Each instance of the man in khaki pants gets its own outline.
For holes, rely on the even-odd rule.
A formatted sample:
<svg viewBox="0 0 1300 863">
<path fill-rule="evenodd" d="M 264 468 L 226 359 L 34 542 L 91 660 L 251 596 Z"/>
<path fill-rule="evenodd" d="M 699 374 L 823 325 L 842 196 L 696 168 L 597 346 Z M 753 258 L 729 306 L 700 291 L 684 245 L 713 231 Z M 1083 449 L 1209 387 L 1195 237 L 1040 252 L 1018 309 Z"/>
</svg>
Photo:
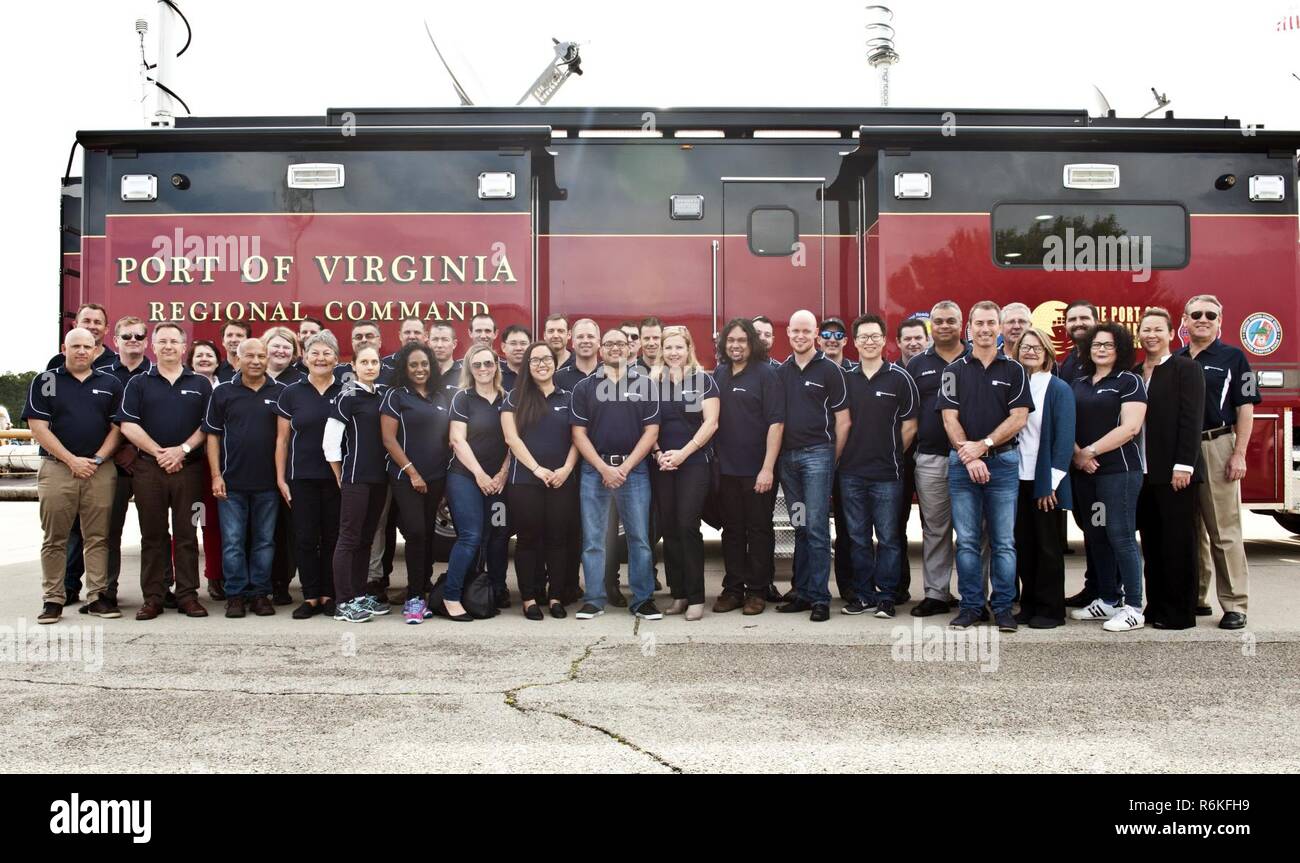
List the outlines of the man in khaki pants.
<svg viewBox="0 0 1300 863">
<path fill-rule="evenodd" d="M 1199 592 L 1198 615 L 1212 615 L 1209 603 L 1210 579 L 1215 576 L 1219 601 L 1224 613 L 1219 625 L 1223 629 L 1241 629 L 1247 625 L 1248 565 L 1242 536 L 1240 483 L 1246 473 L 1245 454 L 1252 430 L 1254 405 L 1261 401 L 1255 377 L 1243 352 L 1220 341 L 1223 305 L 1212 295 L 1197 295 L 1187 302 L 1182 320 L 1190 335 L 1190 344 L 1179 352 L 1200 362 L 1206 379 L 1205 412 L 1201 441 L 1207 480 L 1198 489 L 1197 530 L 1199 545 Z"/>
<path fill-rule="evenodd" d="M 108 532 L 116 485 L 116 468 L 110 457 L 122 438 L 112 419 L 120 404 L 123 387 L 113 374 L 91 368 L 97 346 L 94 335 L 84 328 L 71 329 L 64 341 L 64 363 L 33 378 L 23 415 L 39 445 L 43 459 L 38 476 L 39 511 L 44 535 L 42 544 L 43 608 L 37 623 L 50 624 L 60 619 L 65 598 L 64 575 L 68 537 L 74 522 L 80 518 L 89 614 L 103 618 L 121 617 L 115 603 L 102 596 L 107 586 Z"/>
</svg>

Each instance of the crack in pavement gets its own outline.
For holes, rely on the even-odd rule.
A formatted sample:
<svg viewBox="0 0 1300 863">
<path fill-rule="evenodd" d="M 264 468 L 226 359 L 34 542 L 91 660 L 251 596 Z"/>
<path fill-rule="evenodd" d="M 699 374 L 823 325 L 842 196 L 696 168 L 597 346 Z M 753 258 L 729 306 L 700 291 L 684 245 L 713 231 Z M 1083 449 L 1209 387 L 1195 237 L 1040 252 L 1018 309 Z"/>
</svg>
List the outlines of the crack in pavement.
<svg viewBox="0 0 1300 863">
<path fill-rule="evenodd" d="M 89 688 L 107 691 L 138 692 L 168 692 L 202 694 L 237 694 L 253 696 L 316 696 L 350 698 L 357 697 L 409 697 L 444 696 L 476 696 L 499 695 L 502 690 L 435 691 L 419 692 L 414 691 L 400 692 L 388 692 L 374 691 L 352 692 L 309 690 L 253 690 L 238 688 L 229 689 L 167 686 L 140 686 L 99 684 L 87 682 L 43 680 L 20 678 L 0 677 L 0 683 L 24 683 L 36 685 Z"/>
<path fill-rule="evenodd" d="M 544 687 L 577 681 L 582 663 L 591 657 L 596 649 L 606 640 L 604 635 L 585 647 L 583 653 L 571 662 L 569 671 L 564 680 L 556 681 L 527 683 L 504 692 L 505 705 L 523 714 L 534 713 L 541 713 L 565 720 L 579 727 L 599 732 L 615 742 L 651 759 L 674 774 L 683 774 L 683 769 L 654 752 L 639 745 L 620 734 L 602 726 L 585 721 L 563 711 L 537 707 L 531 707 L 519 704 L 518 694 L 527 689 Z"/>
</svg>

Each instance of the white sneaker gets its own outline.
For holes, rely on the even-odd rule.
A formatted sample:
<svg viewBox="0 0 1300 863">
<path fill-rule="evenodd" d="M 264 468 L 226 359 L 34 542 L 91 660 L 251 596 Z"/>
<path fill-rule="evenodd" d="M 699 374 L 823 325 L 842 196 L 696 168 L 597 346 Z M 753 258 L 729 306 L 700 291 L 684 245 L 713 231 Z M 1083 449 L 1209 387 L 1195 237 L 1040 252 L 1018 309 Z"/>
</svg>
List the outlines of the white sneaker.
<svg viewBox="0 0 1300 863">
<path fill-rule="evenodd" d="M 1098 598 L 1094 600 L 1086 608 L 1071 610 L 1070 617 L 1075 620 L 1090 621 L 1105 621 L 1110 619 L 1118 613 L 1121 607 L 1111 605 Z"/>
<path fill-rule="evenodd" d="M 1129 606 L 1124 606 L 1116 610 L 1115 614 L 1103 623 L 1103 629 L 1110 632 L 1124 632 L 1144 628 L 1144 617 L 1139 609 Z"/>
</svg>

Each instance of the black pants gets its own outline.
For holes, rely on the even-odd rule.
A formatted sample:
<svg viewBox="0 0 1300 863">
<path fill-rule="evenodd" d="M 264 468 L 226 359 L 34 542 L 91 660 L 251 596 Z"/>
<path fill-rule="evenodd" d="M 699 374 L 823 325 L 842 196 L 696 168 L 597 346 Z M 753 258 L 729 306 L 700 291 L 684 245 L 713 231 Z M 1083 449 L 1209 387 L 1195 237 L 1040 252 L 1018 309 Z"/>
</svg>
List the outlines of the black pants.
<svg viewBox="0 0 1300 863">
<path fill-rule="evenodd" d="M 510 521 L 517 533 L 515 556 L 516 573 L 521 599 L 546 604 L 548 600 L 563 601 L 577 590 L 576 570 L 573 564 L 571 532 L 574 524 L 580 524 L 579 497 L 580 479 L 575 471 L 561 487 L 553 488 L 539 484 L 510 483 L 506 491 Z M 573 582 L 569 582 L 569 573 L 574 573 Z"/>
<path fill-rule="evenodd" d="M 1076 492 L 1072 514 L 1077 527 L 1084 535 L 1085 571 L 1083 592 L 1089 601 L 1098 597 L 1099 591 L 1097 580 L 1097 571 L 1093 562 L 1092 550 L 1087 541 L 1087 537 L 1090 527 L 1089 522 L 1092 516 L 1091 510 L 1081 506 Z M 1090 475 L 1072 469 L 1071 474 L 1072 484 L 1077 484 L 1082 476 L 1082 483 L 1086 486 L 1090 481 Z M 1065 541 L 1063 537 L 1062 542 L 1063 549 Z"/>
<path fill-rule="evenodd" d="M 1196 624 L 1195 611 L 1198 599 L 1198 545 L 1195 533 L 1195 512 L 1198 488 L 1194 484 L 1176 493 L 1168 483 L 1142 485 L 1136 513 L 1141 540 L 1147 596 L 1147 605 L 1144 615 L 1149 623 L 1158 622 L 1171 629 L 1193 628 Z"/>
<path fill-rule="evenodd" d="M 428 591 L 433 565 L 433 548 L 436 516 L 444 493 L 446 479 L 442 477 L 438 479 L 426 479 L 427 492 L 421 495 L 406 478 L 390 481 L 393 498 L 389 513 L 396 509 L 399 514 L 399 524 L 405 540 L 405 562 L 407 577 L 407 599 L 424 598 Z"/>
<path fill-rule="evenodd" d="M 388 486 L 387 481 L 373 482 L 343 482 L 340 491 L 340 513 L 338 537 L 334 555 L 334 578 L 335 594 L 339 602 L 348 601 L 364 595 L 368 578 L 370 548 L 380 521 Z"/>
<path fill-rule="evenodd" d="M 280 497 L 274 536 L 275 552 L 272 565 L 271 580 L 273 594 L 286 593 L 297 569 L 292 515 L 287 504 Z"/>
<path fill-rule="evenodd" d="M 330 479 L 289 480 L 289 485 L 292 498 L 290 508 L 295 546 L 295 558 L 305 599 L 317 599 L 334 595 L 333 561 L 338 537 L 340 510 L 340 492 L 336 480 Z"/>
<path fill-rule="evenodd" d="M 854 597 L 853 586 L 852 545 L 847 520 L 844 515 L 840 490 L 838 471 L 834 478 L 832 489 L 832 516 L 834 521 L 835 535 L 833 546 L 833 568 L 837 591 L 845 602 L 851 602 Z"/>
<path fill-rule="evenodd" d="M 1043 512 L 1037 508 L 1033 481 L 1021 480 L 1019 486 L 1015 526 L 1015 543 L 1017 570 L 1020 587 L 1020 608 L 1030 615 L 1064 621 L 1065 616 L 1064 575 L 1064 561 L 1056 511 Z"/>
<path fill-rule="evenodd" d="M 720 494 L 722 526 L 722 546 L 725 570 L 722 591 L 736 596 L 745 593 L 764 597 L 774 578 L 775 533 L 773 519 L 777 488 L 775 482 L 769 491 L 761 494 L 754 491 L 755 476 L 745 477 L 722 475 Z"/>
<path fill-rule="evenodd" d="M 690 604 L 703 604 L 705 600 L 704 575 L 704 547 L 700 526 L 704 504 L 709 492 L 712 474 L 711 466 L 707 463 L 685 465 L 673 471 L 651 469 L 651 479 L 658 516 L 658 525 L 664 538 L 664 562 L 667 582 L 673 599 L 685 599 Z"/>
<path fill-rule="evenodd" d="M 902 480 L 902 491 L 898 521 L 900 538 L 899 573 L 897 587 L 895 591 L 896 601 L 902 603 L 910 599 L 910 565 L 908 552 L 907 527 L 911 515 L 913 498 L 915 493 L 915 457 L 916 449 L 914 445 L 905 455 Z M 924 515 L 918 506 L 918 512 L 924 528 Z"/>
</svg>

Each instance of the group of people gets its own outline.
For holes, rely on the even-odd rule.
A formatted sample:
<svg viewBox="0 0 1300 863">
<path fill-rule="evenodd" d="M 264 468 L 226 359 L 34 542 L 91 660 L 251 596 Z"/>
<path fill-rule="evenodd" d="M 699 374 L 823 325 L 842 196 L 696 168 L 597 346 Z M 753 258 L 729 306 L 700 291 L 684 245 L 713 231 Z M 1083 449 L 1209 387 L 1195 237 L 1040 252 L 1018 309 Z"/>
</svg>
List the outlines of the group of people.
<svg viewBox="0 0 1300 863">
<path fill-rule="evenodd" d="M 276 614 L 296 570 L 304 597 L 292 617 L 363 622 L 390 612 L 389 581 L 398 528 L 405 539 L 404 621 L 415 625 L 435 615 L 466 623 L 511 606 L 507 578 L 510 536 L 524 616 L 592 619 L 614 604 L 643 619 L 702 618 L 706 604 L 701 520 L 710 509 L 721 523 L 725 574 L 713 613 L 807 612 L 812 621 L 829 620 L 832 571 L 844 614 L 892 618 L 912 594 L 905 531 L 915 496 L 921 518 L 924 595 L 909 613 L 921 617 L 952 612 L 957 629 L 992 621 L 1001 631 L 1061 626 L 1067 615 L 1117 631 L 1195 626 L 1215 579 L 1224 629 L 1245 626 L 1248 572 L 1240 530 L 1240 484 L 1258 391 L 1244 353 L 1221 342 L 1222 304 L 1203 294 L 1189 300 L 1181 316 L 1190 343 L 1174 351 L 1175 319 L 1163 307 L 1144 310 L 1136 333 L 1145 358 L 1137 363 L 1133 334 L 1080 300 L 1065 311 L 1072 348 L 1061 357 L 1023 304 L 941 302 L 894 328 L 898 360 L 886 358 L 887 321 L 870 312 L 846 323 L 799 310 L 788 321 L 789 358 L 771 358 L 775 324 L 765 316 L 727 321 L 704 368 L 689 329 L 648 318 L 605 329 L 589 318 L 547 317 L 541 337 L 483 314 L 471 319 L 467 351 L 450 322 L 401 321 L 401 349 L 385 356 L 375 321 L 352 323 L 348 363 L 334 334 L 313 318 L 255 335 L 245 322 L 226 323 L 220 344 L 189 340 L 179 323 L 119 319 L 108 349 L 105 309 L 86 304 L 47 370 L 35 378 L 23 413 L 44 456 L 38 482 L 42 526 L 43 624 L 57 621 L 86 584 L 83 614 L 115 618 L 126 505 L 134 496 L 141 529 L 141 621 L 170 608 L 200 618 L 197 524 L 202 524 L 208 592 L 232 618 Z M 779 486 L 795 533 L 792 586 L 785 594 L 775 588 L 775 505 Z M 1065 597 L 1066 510 L 1084 533 L 1087 568 L 1083 591 Z M 440 506 L 445 498 L 456 532 L 446 571 L 435 583 L 432 572 Z M 618 523 L 626 537 L 630 601 L 620 592 Z M 656 606 L 658 540 L 672 604 Z M 859 360 L 844 357 L 851 339 Z"/>
</svg>

